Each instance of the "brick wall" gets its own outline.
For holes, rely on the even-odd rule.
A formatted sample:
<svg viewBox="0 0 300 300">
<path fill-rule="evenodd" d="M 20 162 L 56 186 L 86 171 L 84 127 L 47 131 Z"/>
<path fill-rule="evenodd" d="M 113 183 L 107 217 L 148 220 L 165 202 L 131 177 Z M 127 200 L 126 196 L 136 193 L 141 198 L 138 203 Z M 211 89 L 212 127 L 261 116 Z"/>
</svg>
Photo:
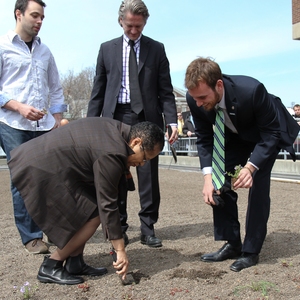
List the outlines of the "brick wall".
<svg viewBox="0 0 300 300">
<path fill-rule="evenodd" d="M 295 24 L 300 22 L 300 0 L 292 0 L 292 24 Z"/>
<path fill-rule="evenodd" d="M 293 40 L 300 40 L 300 0 L 292 0 L 292 36 Z"/>
</svg>

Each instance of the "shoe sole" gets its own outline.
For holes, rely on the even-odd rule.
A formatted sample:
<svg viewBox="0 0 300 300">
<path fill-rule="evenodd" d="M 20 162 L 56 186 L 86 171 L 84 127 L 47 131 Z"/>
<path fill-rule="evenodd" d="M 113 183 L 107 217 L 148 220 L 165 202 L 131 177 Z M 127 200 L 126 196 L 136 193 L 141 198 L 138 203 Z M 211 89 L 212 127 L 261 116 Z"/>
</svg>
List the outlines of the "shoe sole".
<svg viewBox="0 0 300 300">
<path fill-rule="evenodd" d="M 49 250 L 45 251 L 37 251 L 35 252 L 29 251 L 26 247 L 24 248 L 27 253 L 32 254 L 48 254 L 51 252 Z"/>
<path fill-rule="evenodd" d="M 81 282 L 81 280 L 78 280 L 78 282 L 74 282 L 70 283 L 65 282 L 63 283 L 50 278 L 38 275 L 37 274 L 37 278 L 40 282 L 45 283 L 54 283 L 62 285 L 74 285 L 79 284 L 84 282 L 83 278 Z"/>
<path fill-rule="evenodd" d="M 84 273 L 78 274 L 70 273 L 70 275 L 77 276 L 92 276 L 93 277 L 106 275 L 108 272 L 107 270 L 106 272 L 99 274 L 82 274 Z"/>
<path fill-rule="evenodd" d="M 238 256 L 232 257 L 231 257 L 221 260 L 208 260 L 200 258 L 201 261 L 210 263 L 219 262 L 220 262 L 231 259 L 237 259 L 241 256 L 236 255 Z"/>
<path fill-rule="evenodd" d="M 238 269 L 237 267 L 233 265 L 234 263 L 230 266 L 230 270 L 235 272 L 239 272 L 243 270 L 244 269 L 252 267 L 257 265 L 259 261 L 258 259 L 257 262 L 255 264 L 247 266 L 243 266 L 243 267 Z"/>
<path fill-rule="evenodd" d="M 156 244 L 150 245 L 152 244 L 147 244 L 147 242 L 145 242 L 141 241 L 141 244 L 146 245 L 150 247 L 155 248 L 162 247 L 162 244 Z"/>
</svg>

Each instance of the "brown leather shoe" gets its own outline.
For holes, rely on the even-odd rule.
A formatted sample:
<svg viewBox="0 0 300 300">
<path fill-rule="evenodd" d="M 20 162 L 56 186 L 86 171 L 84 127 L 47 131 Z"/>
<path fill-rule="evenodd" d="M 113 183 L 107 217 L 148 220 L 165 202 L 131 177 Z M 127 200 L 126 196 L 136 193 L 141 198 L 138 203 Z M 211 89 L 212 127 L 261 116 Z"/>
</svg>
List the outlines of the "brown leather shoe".
<svg viewBox="0 0 300 300">
<path fill-rule="evenodd" d="M 45 254 L 49 253 L 49 251 L 48 246 L 41 240 L 43 239 L 35 239 L 33 240 L 32 240 L 26 244 L 25 245 L 25 249 L 28 253 L 33 254 Z"/>
<path fill-rule="evenodd" d="M 55 246 L 55 245 L 49 237 L 45 235 L 44 238 L 45 243 L 49 246 Z"/>
</svg>

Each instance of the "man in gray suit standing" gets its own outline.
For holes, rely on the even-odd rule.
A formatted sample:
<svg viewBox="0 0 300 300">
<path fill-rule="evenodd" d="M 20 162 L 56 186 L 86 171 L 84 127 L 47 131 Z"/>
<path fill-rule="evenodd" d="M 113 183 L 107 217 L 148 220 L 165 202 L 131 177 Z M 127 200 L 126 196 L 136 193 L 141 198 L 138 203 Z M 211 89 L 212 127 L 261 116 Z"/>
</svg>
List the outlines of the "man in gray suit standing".
<svg viewBox="0 0 300 300">
<path fill-rule="evenodd" d="M 97 61 L 96 74 L 90 101 L 88 107 L 87 117 L 101 116 L 115 119 L 127 124 L 132 125 L 146 120 L 154 123 L 163 128 L 167 125 L 172 126 L 172 135 L 168 137 L 171 143 L 177 139 L 177 124 L 176 107 L 170 75 L 169 64 L 163 44 L 143 35 L 142 32 L 149 16 L 148 9 L 142 0 L 126 0 L 121 3 L 118 20 L 125 33 L 120 37 L 101 44 Z M 157 221 L 160 201 L 160 196 L 158 174 L 158 156 L 141 167 L 137 167 L 137 171 L 141 209 L 139 213 L 141 224 L 141 243 L 153 247 L 158 247 L 162 246 L 161 240 L 155 236 L 154 225 Z M 125 244 L 129 242 L 126 233 L 128 227 L 126 207 L 127 203 L 127 186 L 125 175 L 120 181 L 118 201 Z M 131 55 L 135 55 L 133 60 L 137 69 L 136 80 L 132 80 Z M 135 91 L 131 90 L 135 85 Z M 138 96 L 134 96 L 138 90 Z"/>
</svg>

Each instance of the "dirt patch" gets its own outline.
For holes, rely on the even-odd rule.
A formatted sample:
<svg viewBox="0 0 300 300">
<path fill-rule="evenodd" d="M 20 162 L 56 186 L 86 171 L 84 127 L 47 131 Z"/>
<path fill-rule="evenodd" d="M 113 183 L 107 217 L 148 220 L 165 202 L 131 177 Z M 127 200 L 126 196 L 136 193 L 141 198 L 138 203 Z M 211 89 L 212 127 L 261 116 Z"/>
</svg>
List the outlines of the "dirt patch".
<svg viewBox="0 0 300 300">
<path fill-rule="evenodd" d="M 294 183 L 272 181 L 271 192 L 271 213 L 268 226 L 268 234 L 261 253 L 259 265 L 237 273 L 229 270 L 233 260 L 216 263 L 205 263 L 200 261 L 200 256 L 204 253 L 214 251 L 222 246 L 223 242 L 214 242 L 211 208 L 203 203 L 201 193 L 203 181 L 201 173 L 160 169 L 161 199 L 160 219 L 156 226 L 156 235 L 163 240 L 163 248 L 154 249 L 141 245 L 139 238 L 140 233 L 138 216 L 139 204 L 137 191 L 131 192 L 129 198 L 129 226 L 128 234 L 130 242 L 127 251 L 130 261 L 130 269 L 138 283 L 131 286 L 122 286 L 120 280 L 112 267 L 112 259 L 109 253 L 109 244 L 104 239 L 100 228 L 87 244 L 84 255 L 85 261 L 92 266 L 103 266 L 108 268 L 108 274 L 98 278 L 85 277 L 85 284 L 78 286 L 64 286 L 40 283 L 36 278 L 38 269 L 43 259 L 42 255 L 31 255 L 25 252 L 14 223 L 9 185 L 9 171 L 1 169 L 0 174 L 0 235 L 1 239 L 0 250 L 0 299 L 23 299 L 20 289 L 27 281 L 35 291 L 30 299 L 39 300 L 89 299 L 117 300 L 122 299 L 131 300 L 154 299 L 182 299 L 186 300 L 203 299 L 225 300 L 232 299 L 300 299 L 300 235 L 299 200 L 299 185 Z M 245 216 L 247 204 L 247 191 L 242 189 L 239 193 L 239 209 L 241 228 L 244 228 Z M 56 248 L 51 247 L 51 252 Z"/>
<path fill-rule="evenodd" d="M 177 278 L 186 278 L 190 280 L 197 280 L 202 279 L 215 281 L 213 280 L 217 279 L 222 278 L 222 276 L 228 272 L 224 271 L 218 270 L 212 267 L 206 266 L 205 267 L 199 270 L 193 269 L 188 270 L 184 269 L 180 269 L 174 270 L 173 274 L 170 277 L 170 279 Z"/>
</svg>

